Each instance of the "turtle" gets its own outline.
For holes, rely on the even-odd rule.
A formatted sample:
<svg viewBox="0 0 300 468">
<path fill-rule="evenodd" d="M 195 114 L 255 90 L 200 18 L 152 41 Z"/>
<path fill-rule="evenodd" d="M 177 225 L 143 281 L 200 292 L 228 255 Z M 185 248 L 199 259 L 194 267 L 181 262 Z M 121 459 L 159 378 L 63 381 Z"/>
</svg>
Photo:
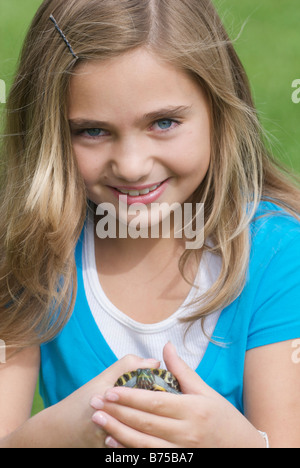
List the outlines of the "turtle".
<svg viewBox="0 0 300 468">
<path fill-rule="evenodd" d="M 150 368 L 144 369 L 139 369 L 129 372 L 123 374 L 117 381 L 114 386 L 124 386 L 134 388 L 145 389 L 153 391 L 162 391 L 171 393 L 176 394 L 182 394 L 179 384 L 177 380 L 172 373 L 164 369 Z"/>
</svg>

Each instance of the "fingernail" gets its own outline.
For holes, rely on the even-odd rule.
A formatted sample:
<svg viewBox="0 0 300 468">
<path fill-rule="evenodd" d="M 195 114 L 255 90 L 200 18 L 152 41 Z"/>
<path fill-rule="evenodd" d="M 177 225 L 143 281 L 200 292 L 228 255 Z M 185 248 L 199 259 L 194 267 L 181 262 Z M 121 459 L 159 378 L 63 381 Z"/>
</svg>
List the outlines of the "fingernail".
<svg viewBox="0 0 300 468">
<path fill-rule="evenodd" d="M 117 448 L 118 446 L 118 442 L 110 436 L 108 436 L 105 440 L 105 445 L 106 445 L 111 448 Z"/>
<path fill-rule="evenodd" d="M 167 343 L 171 348 L 172 346 L 173 351 L 177 354 L 177 352 L 176 348 L 172 342 L 170 341 L 168 341 Z"/>
<path fill-rule="evenodd" d="M 107 392 L 104 396 L 105 399 L 111 402 L 115 402 L 119 400 L 119 395 L 117 393 L 111 392 Z"/>
<path fill-rule="evenodd" d="M 104 405 L 104 403 L 101 397 L 93 397 L 90 402 L 90 406 L 95 409 L 98 410 L 99 410 L 103 409 Z"/>
<path fill-rule="evenodd" d="M 107 418 L 101 413 L 97 412 L 92 416 L 92 421 L 97 424 L 101 426 L 105 426 L 107 422 Z"/>
<path fill-rule="evenodd" d="M 155 359 L 145 359 L 144 362 L 151 367 L 151 366 L 155 366 L 160 365 L 160 361 Z"/>
</svg>

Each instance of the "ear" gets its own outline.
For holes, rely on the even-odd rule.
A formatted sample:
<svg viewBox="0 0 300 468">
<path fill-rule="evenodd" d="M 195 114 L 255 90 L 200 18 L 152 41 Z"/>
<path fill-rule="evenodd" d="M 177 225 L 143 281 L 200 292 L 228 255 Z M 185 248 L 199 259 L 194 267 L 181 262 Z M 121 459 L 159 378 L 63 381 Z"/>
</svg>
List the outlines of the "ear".
<svg viewBox="0 0 300 468">
<path fill-rule="evenodd" d="M 168 370 L 176 377 L 180 385 L 182 392 L 188 394 L 202 394 L 207 393 L 207 391 L 211 390 L 199 376 L 196 372 L 191 369 L 178 355 L 175 346 L 169 341 L 165 346 L 163 352 L 163 357 Z"/>
</svg>

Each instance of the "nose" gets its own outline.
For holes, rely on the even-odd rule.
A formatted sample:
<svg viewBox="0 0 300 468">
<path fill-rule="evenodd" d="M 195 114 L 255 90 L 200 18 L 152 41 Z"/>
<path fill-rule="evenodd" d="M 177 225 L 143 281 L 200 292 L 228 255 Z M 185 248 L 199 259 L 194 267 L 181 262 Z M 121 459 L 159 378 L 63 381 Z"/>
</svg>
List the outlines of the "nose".
<svg viewBox="0 0 300 468">
<path fill-rule="evenodd" d="M 125 138 L 117 143 L 112 149 L 111 162 L 111 166 L 114 177 L 127 182 L 136 183 L 147 179 L 152 170 L 154 160 L 153 159 L 151 151 L 147 142 L 136 137 L 132 137 L 128 138 Z"/>
</svg>

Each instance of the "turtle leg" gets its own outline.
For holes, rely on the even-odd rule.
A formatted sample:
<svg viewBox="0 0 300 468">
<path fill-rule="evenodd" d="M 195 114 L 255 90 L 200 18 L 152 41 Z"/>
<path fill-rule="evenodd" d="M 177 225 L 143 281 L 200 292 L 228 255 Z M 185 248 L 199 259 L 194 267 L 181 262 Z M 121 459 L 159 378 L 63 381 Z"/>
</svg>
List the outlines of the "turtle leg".
<svg viewBox="0 0 300 468">
<path fill-rule="evenodd" d="M 166 388 L 163 387 L 157 384 L 153 384 L 152 389 L 154 391 L 160 391 L 167 392 Z"/>
<path fill-rule="evenodd" d="M 120 377 L 116 383 L 115 386 L 124 386 L 132 388 L 136 388 L 137 384 L 137 380 L 136 373 L 134 372 L 130 373 L 127 373 Z"/>
<path fill-rule="evenodd" d="M 161 378 L 157 376 L 156 379 L 156 381 L 153 385 L 153 390 L 155 390 L 154 386 L 155 388 L 156 386 L 156 391 L 164 391 L 170 393 L 177 394 L 181 394 L 181 392 L 175 389 Z"/>
</svg>

